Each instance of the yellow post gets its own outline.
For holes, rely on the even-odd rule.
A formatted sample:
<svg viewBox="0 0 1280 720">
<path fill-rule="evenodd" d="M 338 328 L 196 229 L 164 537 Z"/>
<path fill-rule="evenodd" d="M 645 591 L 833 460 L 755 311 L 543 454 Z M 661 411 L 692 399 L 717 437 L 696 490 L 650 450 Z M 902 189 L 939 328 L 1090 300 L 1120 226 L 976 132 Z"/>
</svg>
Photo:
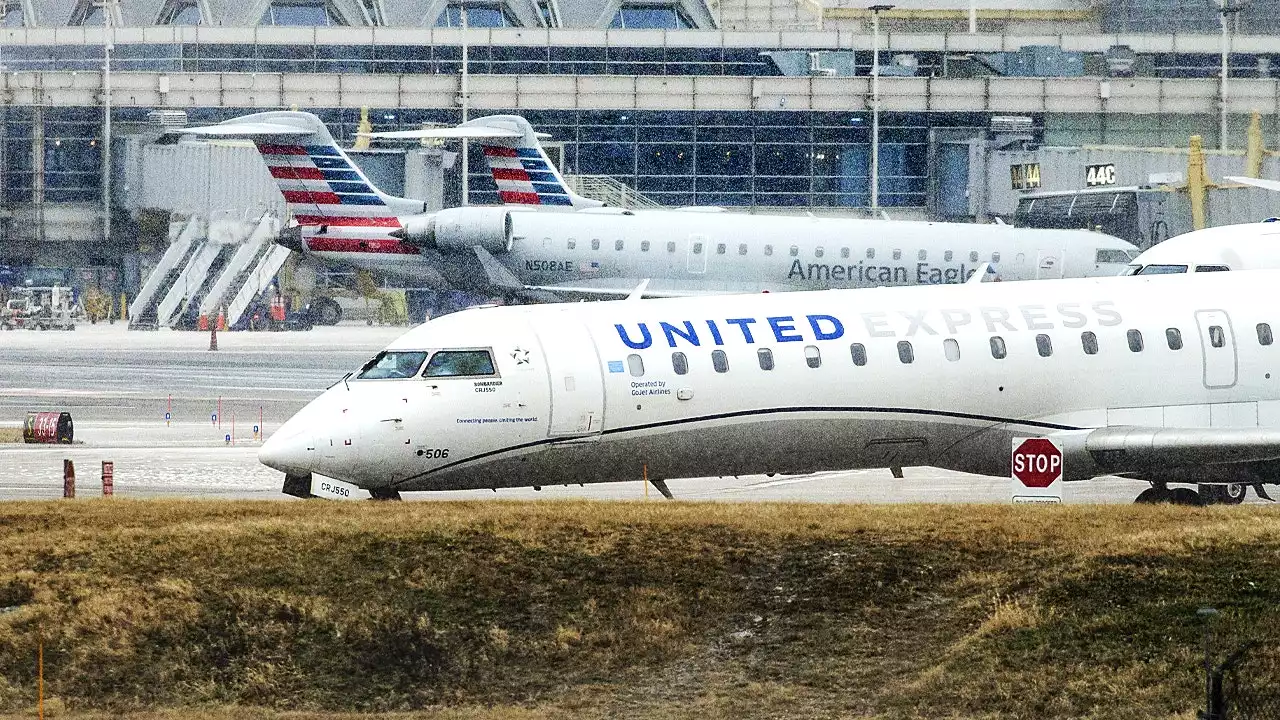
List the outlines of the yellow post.
<svg viewBox="0 0 1280 720">
<path fill-rule="evenodd" d="M 1187 188 L 1191 209 L 1193 229 L 1200 230 L 1206 228 L 1206 199 L 1208 180 L 1206 173 L 1202 139 L 1201 135 L 1192 135 L 1190 139 L 1188 161 Z"/>
<path fill-rule="evenodd" d="M 1245 176 L 1253 178 L 1261 178 L 1263 159 L 1265 149 L 1261 124 L 1261 113 L 1255 110 L 1252 114 L 1250 124 L 1247 131 L 1246 159 L 1244 172 Z"/>
<path fill-rule="evenodd" d="M 44 716 L 43 699 L 43 638 L 40 637 L 38 647 L 38 716 L 39 720 L 43 720 Z"/>
<path fill-rule="evenodd" d="M 362 106 L 360 120 L 357 129 L 357 135 L 352 148 L 356 150 L 367 150 L 370 146 L 370 138 L 366 135 L 358 134 L 372 132 L 372 126 L 369 117 L 369 106 Z"/>
<path fill-rule="evenodd" d="M 122 292 L 120 296 L 120 318 L 125 321 L 128 321 L 127 300 L 126 293 Z"/>
<path fill-rule="evenodd" d="M 643 467 L 643 480 L 644 496 L 647 501 L 649 497 L 649 484 L 647 476 L 647 463 Z"/>
</svg>

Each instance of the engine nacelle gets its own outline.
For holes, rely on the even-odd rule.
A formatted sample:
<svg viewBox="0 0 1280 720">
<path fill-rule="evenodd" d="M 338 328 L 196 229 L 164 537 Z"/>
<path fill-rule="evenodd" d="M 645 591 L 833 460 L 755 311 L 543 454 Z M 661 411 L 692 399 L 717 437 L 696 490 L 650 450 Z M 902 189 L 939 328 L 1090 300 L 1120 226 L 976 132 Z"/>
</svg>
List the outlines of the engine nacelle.
<svg viewBox="0 0 1280 720">
<path fill-rule="evenodd" d="M 432 249 L 444 253 L 470 252 L 474 246 L 480 246 L 492 254 L 508 253 L 512 249 L 513 229 L 510 211 L 501 208 L 462 207 L 442 210 L 430 215 L 402 218 L 403 229 L 393 234 L 407 242 L 421 248 Z"/>
</svg>

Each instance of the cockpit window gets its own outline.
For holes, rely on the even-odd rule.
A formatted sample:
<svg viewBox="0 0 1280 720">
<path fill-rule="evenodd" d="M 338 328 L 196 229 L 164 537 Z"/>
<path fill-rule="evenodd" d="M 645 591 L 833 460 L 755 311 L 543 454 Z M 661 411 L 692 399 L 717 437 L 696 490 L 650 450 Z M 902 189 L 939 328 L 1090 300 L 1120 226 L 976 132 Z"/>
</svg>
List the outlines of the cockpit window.
<svg viewBox="0 0 1280 720">
<path fill-rule="evenodd" d="M 468 350 L 464 351 L 438 351 L 432 357 L 423 373 L 423 377 L 486 376 L 495 374 L 494 366 L 490 352 L 486 350 Z"/>
<path fill-rule="evenodd" d="M 426 359 L 428 353 L 424 351 L 382 351 L 362 367 L 356 379 L 365 380 L 413 378 Z"/>
<path fill-rule="evenodd" d="M 1140 275 L 1177 274 L 1186 273 L 1188 269 L 1188 265 L 1151 264 L 1143 267 L 1135 274 Z"/>
<path fill-rule="evenodd" d="M 1096 250 L 1096 263 L 1127 263 L 1136 256 L 1125 250 L 1121 249 L 1100 248 Z"/>
<path fill-rule="evenodd" d="M 1226 265 L 1200 265 L 1196 267 L 1195 272 L 1225 272 L 1231 270 Z"/>
</svg>

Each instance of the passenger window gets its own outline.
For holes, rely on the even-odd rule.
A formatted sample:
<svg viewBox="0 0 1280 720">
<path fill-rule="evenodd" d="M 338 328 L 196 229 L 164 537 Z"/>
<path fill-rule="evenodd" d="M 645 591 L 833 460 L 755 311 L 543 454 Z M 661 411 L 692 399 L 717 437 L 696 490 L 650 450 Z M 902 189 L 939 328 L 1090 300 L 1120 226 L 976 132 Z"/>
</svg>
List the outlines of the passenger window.
<svg viewBox="0 0 1280 720">
<path fill-rule="evenodd" d="M 728 372 L 729 367 L 726 353 L 722 350 L 716 350 L 712 352 L 713 367 L 717 373 L 724 373 Z"/>
<path fill-rule="evenodd" d="M 682 352 L 672 352 L 672 364 L 675 374 L 680 375 L 684 375 L 688 373 L 688 363 L 686 355 Z"/>
<path fill-rule="evenodd" d="M 567 249 L 572 250 L 576 249 L 576 240 L 570 238 L 567 242 Z"/>
<path fill-rule="evenodd" d="M 763 348 L 757 351 L 759 365 L 762 370 L 769 371 L 773 370 L 775 366 L 772 350 Z"/>
<path fill-rule="evenodd" d="M 591 244 L 591 250 L 600 250 L 600 239 L 592 239 Z"/>
<path fill-rule="evenodd" d="M 954 362 L 960 360 L 960 351 L 958 341 L 953 338 L 948 338 L 943 341 L 945 355 L 947 360 Z"/>
<path fill-rule="evenodd" d="M 1176 328 L 1168 328 L 1166 331 L 1166 337 L 1168 346 L 1170 350 L 1180 350 L 1183 346 L 1180 330 Z"/>
<path fill-rule="evenodd" d="M 874 248 L 868 248 L 866 251 L 866 257 L 869 259 L 875 259 L 875 252 Z"/>
<path fill-rule="evenodd" d="M 820 258 L 824 256 L 824 249 L 821 247 L 817 247 L 815 250 L 815 257 Z"/>
<path fill-rule="evenodd" d="M 642 252 L 649 252 L 651 244 L 649 240 L 645 240 L 641 242 L 641 248 Z"/>
<path fill-rule="evenodd" d="M 676 250 L 676 244 L 673 240 L 667 243 L 667 251 L 670 253 L 674 253 Z"/>
<path fill-rule="evenodd" d="M 993 358 L 998 359 L 1004 359 L 1007 355 L 1007 349 L 1006 344 L 1002 337 L 998 336 L 992 336 L 990 339 L 990 347 Z"/>
<path fill-rule="evenodd" d="M 644 375 L 644 371 L 643 358 L 637 354 L 629 354 L 627 360 L 627 364 L 631 375 L 635 377 L 640 377 Z"/>
<path fill-rule="evenodd" d="M 902 251 L 899 249 L 895 249 L 892 254 L 893 260 L 900 260 L 902 256 Z"/>
<path fill-rule="evenodd" d="M 1144 348 L 1143 340 L 1141 332 L 1135 329 L 1131 329 L 1127 331 L 1127 338 L 1129 349 L 1133 352 L 1141 352 Z"/>
<path fill-rule="evenodd" d="M 766 244 L 764 247 L 764 255 L 769 256 L 773 255 L 773 246 L 770 244 Z"/>
<path fill-rule="evenodd" d="M 815 369 L 821 367 L 821 360 L 820 351 L 817 346 L 809 345 L 804 348 L 806 363 L 810 368 Z"/>
<path fill-rule="evenodd" d="M 922 249 L 918 251 L 918 261 L 925 261 L 927 258 L 927 250 Z"/>
<path fill-rule="evenodd" d="M 913 347 L 909 341 L 899 341 L 897 345 L 898 352 L 901 363 L 908 364 L 913 363 L 914 357 Z"/>
<path fill-rule="evenodd" d="M 1221 326 L 1214 325 L 1209 327 L 1209 333 L 1211 346 L 1215 348 L 1221 348 L 1225 346 L 1225 332 Z"/>
<path fill-rule="evenodd" d="M 1096 355 L 1099 350 L 1096 334 L 1091 331 L 1084 331 L 1081 336 L 1082 347 L 1085 353 L 1089 355 Z"/>
<path fill-rule="evenodd" d="M 1038 334 L 1036 337 L 1036 342 L 1038 354 L 1042 357 L 1050 357 L 1053 353 L 1051 338 L 1045 334 Z"/>
<path fill-rule="evenodd" d="M 726 243 L 718 243 L 716 251 L 718 255 L 722 255 L 726 254 Z"/>
<path fill-rule="evenodd" d="M 794 245 L 790 247 L 789 255 L 793 257 L 797 257 L 799 253 L 798 246 Z"/>
<path fill-rule="evenodd" d="M 425 360 L 427 355 L 427 351 L 383 351 L 365 364 L 355 378 L 369 380 L 411 378 L 415 376 Z"/>
<path fill-rule="evenodd" d="M 744 243 L 739 245 L 738 250 L 738 254 L 744 256 L 748 254 L 748 246 Z"/>
<path fill-rule="evenodd" d="M 954 254 L 952 250 L 948 250 L 944 252 L 944 261 L 949 262 L 953 260 Z"/>
<path fill-rule="evenodd" d="M 624 241 L 620 239 L 615 241 L 615 251 L 622 251 L 624 247 Z"/>
<path fill-rule="evenodd" d="M 863 344 L 855 343 L 850 346 L 852 360 L 855 366 L 865 366 L 867 363 L 867 357 L 866 350 Z"/>
<path fill-rule="evenodd" d="M 695 242 L 692 247 L 693 254 L 701 254 L 703 250 L 703 242 Z"/>
<path fill-rule="evenodd" d="M 992 262 L 994 262 L 998 263 L 1000 260 L 1000 253 L 998 252 L 993 252 L 992 255 Z"/>
<path fill-rule="evenodd" d="M 1259 323 L 1256 328 L 1259 344 L 1267 347 L 1273 343 L 1273 336 L 1272 331 L 1268 323 Z"/>
<path fill-rule="evenodd" d="M 970 251 L 969 256 L 970 262 L 978 262 L 979 255 L 977 251 Z"/>
<path fill-rule="evenodd" d="M 483 376 L 494 375 L 495 371 L 490 353 L 486 350 L 470 350 L 468 351 L 439 351 L 432 356 L 423 373 L 423 377 L 444 377 Z"/>
<path fill-rule="evenodd" d="M 851 257 L 851 253 L 849 247 L 842 247 L 840 255 L 842 259 L 847 259 Z"/>
</svg>

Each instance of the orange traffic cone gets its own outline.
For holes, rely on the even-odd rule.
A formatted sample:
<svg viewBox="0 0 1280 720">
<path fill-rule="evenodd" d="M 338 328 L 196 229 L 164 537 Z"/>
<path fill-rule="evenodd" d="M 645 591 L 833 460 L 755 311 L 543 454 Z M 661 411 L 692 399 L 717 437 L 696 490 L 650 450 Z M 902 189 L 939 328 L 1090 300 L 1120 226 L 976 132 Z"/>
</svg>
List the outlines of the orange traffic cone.
<svg viewBox="0 0 1280 720">
<path fill-rule="evenodd" d="M 200 331 L 208 330 L 210 325 L 209 320 L 207 314 L 201 313 L 198 318 L 198 324 L 197 329 Z"/>
<path fill-rule="evenodd" d="M 224 309 L 220 308 L 218 314 L 216 322 L 217 326 L 217 329 L 225 331 L 227 327 L 225 316 Z"/>
</svg>

